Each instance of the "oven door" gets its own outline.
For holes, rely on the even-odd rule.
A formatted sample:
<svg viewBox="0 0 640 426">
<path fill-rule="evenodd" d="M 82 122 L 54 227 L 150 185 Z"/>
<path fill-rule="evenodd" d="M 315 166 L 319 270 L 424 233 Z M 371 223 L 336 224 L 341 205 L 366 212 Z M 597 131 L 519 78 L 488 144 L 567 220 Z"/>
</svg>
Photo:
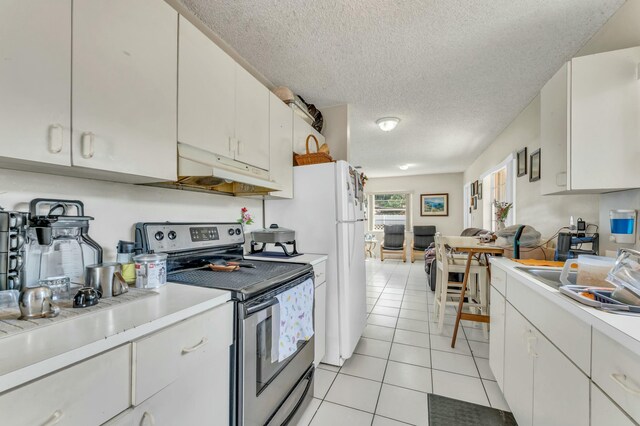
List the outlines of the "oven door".
<svg viewBox="0 0 640 426">
<path fill-rule="evenodd" d="M 279 344 L 272 337 L 273 327 L 277 317 L 276 313 L 279 308 L 276 295 L 313 278 L 313 273 L 303 276 L 256 300 L 241 304 L 242 351 L 240 363 L 241 369 L 239 381 L 241 388 L 239 394 L 239 424 L 246 426 L 264 425 L 272 418 L 293 418 L 303 405 L 302 401 L 307 399 L 309 385 L 299 386 L 303 383 L 310 382 L 308 371 L 313 362 L 314 350 L 314 335 L 307 341 L 298 341 L 296 351 L 284 360 L 280 361 L 272 359 L 272 347 Z M 291 400 L 290 395 L 298 395 L 300 403 Z M 308 389 L 304 392 L 293 392 L 299 388 Z M 292 411 L 286 413 L 280 411 Z"/>
</svg>

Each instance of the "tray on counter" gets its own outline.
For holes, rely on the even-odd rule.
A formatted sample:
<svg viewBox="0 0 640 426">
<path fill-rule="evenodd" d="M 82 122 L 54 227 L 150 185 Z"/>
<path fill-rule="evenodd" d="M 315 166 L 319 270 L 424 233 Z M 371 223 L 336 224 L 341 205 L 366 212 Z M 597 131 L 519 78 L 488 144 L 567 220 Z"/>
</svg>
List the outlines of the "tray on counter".
<svg viewBox="0 0 640 426">
<path fill-rule="evenodd" d="M 640 314 L 640 306 L 625 304 L 610 297 L 613 292 L 613 289 L 592 287 L 577 285 L 565 285 L 560 287 L 559 286 L 559 291 L 569 297 L 585 305 L 604 310 L 612 311 L 629 312 Z M 594 296 L 594 300 L 583 296 L 579 293 L 589 293 Z"/>
</svg>

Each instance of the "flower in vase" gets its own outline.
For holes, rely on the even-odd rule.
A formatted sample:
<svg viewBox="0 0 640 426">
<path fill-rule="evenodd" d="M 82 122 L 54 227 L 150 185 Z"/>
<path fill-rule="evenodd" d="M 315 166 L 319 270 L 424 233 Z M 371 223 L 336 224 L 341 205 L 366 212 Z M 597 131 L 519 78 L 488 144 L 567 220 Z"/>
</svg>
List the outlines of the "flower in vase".
<svg viewBox="0 0 640 426">
<path fill-rule="evenodd" d="M 240 223 L 244 225 L 250 225 L 254 223 L 253 218 L 246 207 L 242 207 L 244 208 L 241 208 L 241 216 L 239 220 L 238 218 L 238 223 Z"/>
</svg>

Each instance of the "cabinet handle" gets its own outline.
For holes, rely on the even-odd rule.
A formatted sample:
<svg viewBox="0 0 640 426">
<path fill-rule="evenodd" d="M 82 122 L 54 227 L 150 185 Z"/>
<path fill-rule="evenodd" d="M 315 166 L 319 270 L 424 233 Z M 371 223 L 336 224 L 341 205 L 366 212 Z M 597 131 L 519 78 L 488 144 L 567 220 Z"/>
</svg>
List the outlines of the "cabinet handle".
<svg viewBox="0 0 640 426">
<path fill-rule="evenodd" d="M 61 152 L 63 148 L 63 129 L 62 125 L 58 124 L 54 124 L 49 127 L 48 143 L 49 141 L 49 151 L 54 154 L 57 154 Z"/>
<path fill-rule="evenodd" d="M 81 154 L 83 158 L 88 159 L 92 158 L 94 155 L 94 134 L 91 132 L 84 132 L 81 137 Z"/>
<path fill-rule="evenodd" d="M 155 420 L 152 414 L 146 411 L 145 410 L 142 417 L 140 422 L 140 426 L 147 426 L 145 425 L 154 426 L 155 424 Z"/>
<path fill-rule="evenodd" d="M 209 340 L 205 337 L 203 337 L 199 343 L 192 347 L 182 349 L 182 353 L 183 355 L 188 353 L 193 352 L 197 350 L 201 347 L 205 345 L 208 341 Z"/>
<path fill-rule="evenodd" d="M 63 415 L 63 413 L 61 410 L 57 410 L 41 425 L 44 426 L 51 426 L 59 423 L 59 422 Z"/>
<path fill-rule="evenodd" d="M 620 385 L 624 390 L 633 395 L 640 396 L 640 389 L 630 387 L 627 383 L 632 381 L 624 374 L 615 373 L 610 374 L 611 379 Z"/>
<path fill-rule="evenodd" d="M 525 333 L 525 335 L 527 335 L 526 339 L 527 349 L 528 354 L 533 357 L 536 358 L 539 356 L 537 352 L 534 351 L 533 344 L 537 341 L 537 337 L 533 334 L 531 330 L 530 330 Z"/>
</svg>

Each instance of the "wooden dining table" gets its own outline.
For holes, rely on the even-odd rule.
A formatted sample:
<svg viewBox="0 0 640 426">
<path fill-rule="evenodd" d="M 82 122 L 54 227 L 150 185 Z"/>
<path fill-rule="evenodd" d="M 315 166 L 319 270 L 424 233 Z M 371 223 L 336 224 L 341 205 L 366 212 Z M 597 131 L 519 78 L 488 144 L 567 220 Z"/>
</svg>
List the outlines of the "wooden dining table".
<svg viewBox="0 0 640 426">
<path fill-rule="evenodd" d="M 465 320 L 485 323 L 489 323 L 490 317 L 489 315 L 462 312 L 465 295 L 470 274 L 469 273 L 474 256 L 484 257 L 486 263 L 488 280 L 490 281 L 491 276 L 489 259 L 489 255 L 502 255 L 505 249 L 492 243 L 483 243 L 480 239 L 472 237 L 447 237 L 447 243 L 454 251 L 467 253 L 467 257 L 465 271 L 460 296 L 451 344 L 451 348 L 455 347 L 458 329 L 461 320 Z"/>
</svg>

